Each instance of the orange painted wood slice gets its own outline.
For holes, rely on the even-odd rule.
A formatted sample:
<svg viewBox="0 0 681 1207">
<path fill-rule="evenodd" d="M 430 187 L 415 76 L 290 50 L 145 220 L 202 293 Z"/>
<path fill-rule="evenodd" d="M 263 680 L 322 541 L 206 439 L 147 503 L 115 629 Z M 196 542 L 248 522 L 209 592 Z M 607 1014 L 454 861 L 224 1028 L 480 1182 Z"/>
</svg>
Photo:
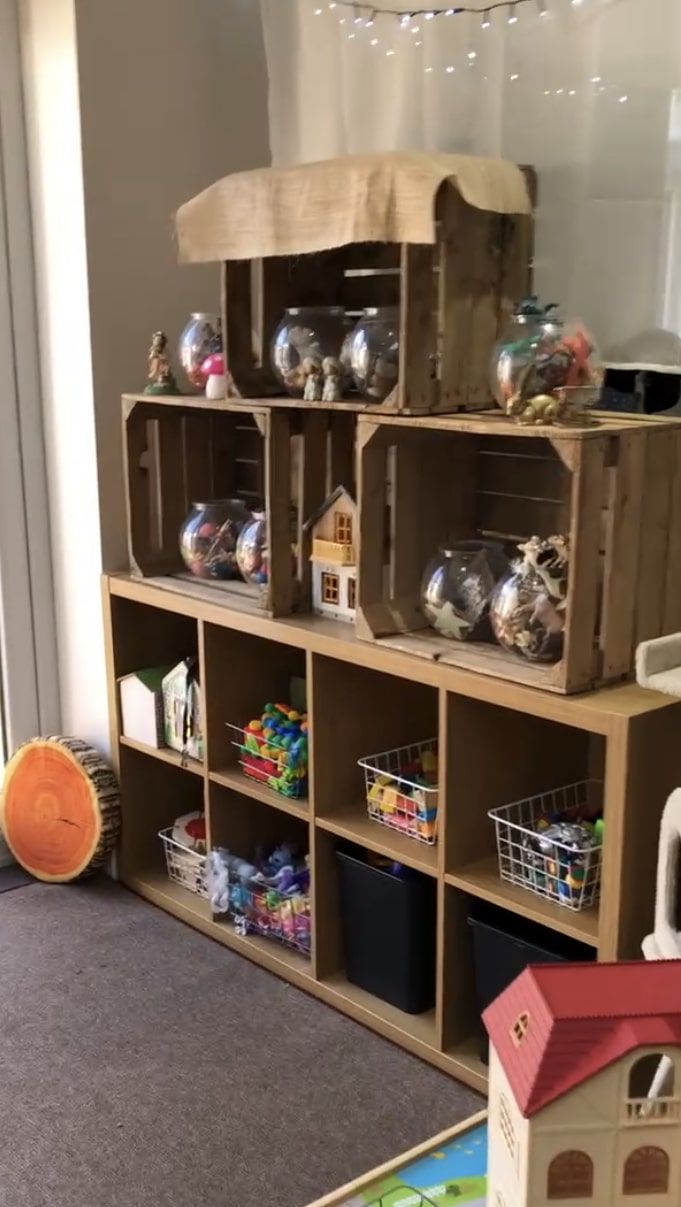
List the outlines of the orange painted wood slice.
<svg viewBox="0 0 681 1207">
<path fill-rule="evenodd" d="M 17 862 L 39 880 L 64 883 L 94 871 L 102 865 L 115 844 L 120 826 L 119 792 L 114 772 L 93 748 L 79 738 L 49 737 L 28 742 L 18 749 L 7 764 L 0 801 L 0 824 L 5 840 Z"/>
</svg>

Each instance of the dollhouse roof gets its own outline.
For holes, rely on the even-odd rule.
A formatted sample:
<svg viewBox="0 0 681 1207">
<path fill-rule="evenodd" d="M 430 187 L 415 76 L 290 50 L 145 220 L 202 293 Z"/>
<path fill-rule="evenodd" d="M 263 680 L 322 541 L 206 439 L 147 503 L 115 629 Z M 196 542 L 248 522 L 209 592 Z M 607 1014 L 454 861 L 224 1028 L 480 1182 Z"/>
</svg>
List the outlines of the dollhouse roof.
<svg viewBox="0 0 681 1207">
<path fill-rule="evenodd" d="M 672 1045 L 681 1047 L 681 961 L 563 964 L 529 967 L 484 1011 L 483 1020 L 522 1113 L 529 1118 L 553 1101 L 582 1084 L 615 1061 L 643 1046 L 662 1047 Z M 524 1037 L 519 1040 L 513 1029 L 521 1019 L 526 1026 Z"/>
<path fill-rule="evenodd" d="M 309 518 L 305 523 L 303 528 L 304 532 L 311 531 L 314 527 L 323 517 L 331 507 L 344 496 L 353 507 L 357 507 L 355 501 L 352 495 L 344 486 L 340 485 L 333 492 Z"/>
</svg>

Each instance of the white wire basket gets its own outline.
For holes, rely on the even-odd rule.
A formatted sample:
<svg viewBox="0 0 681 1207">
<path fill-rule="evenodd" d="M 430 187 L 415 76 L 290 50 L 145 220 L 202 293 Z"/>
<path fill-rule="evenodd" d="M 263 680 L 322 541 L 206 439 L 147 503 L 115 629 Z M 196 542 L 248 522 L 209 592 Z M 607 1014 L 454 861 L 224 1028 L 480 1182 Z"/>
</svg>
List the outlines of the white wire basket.
<svg viewBox="0 0 681 1207">
<path fill-rule="evenodd" d="M 231 741 L 239 752 L 239 765 L 244 774 L 269 787 L 280 794 L 297 800 L 307 796 L 307 761 L 299 763 L 284 744 L 272 739 L 268 740 L 265 749 L 271 752 L 271 757 L 263 753 L 260 744 L 240 726 L 227 722 L 227 727 L 233 735 Z"/>
<path fill-rule="evenodd" d="M 159 836 L 163 844 L 168 877 L 171 881 L 180 885 L 185 889 L 204 898 L 208 898 L 208 891 L 206 879 L 207 861 L 207 856 L 192 850 L 173 838 L 173 826 L 160 831 Z"/>
<path fill-rule="evenodd" d="M 598 842 L 584 850 L 575 850 L 574 846 L 554 839 L 548 827 L 556 822 L 582 822 L 594 819 L 601 815 L 602 801 L 602 783 L 587 779 L 546 792 L 488 811 L 495 824 L 500 876 L 502 880 L 518 885 L 577 912 L 597 904 L 600 893 L 602 856 L 602 845 Z"/>
<path fill-rule="evenodd" d="M 371 819 L 429 845 L 433 845 L 437 842 L 438 783 L 426 784 L 410 769 L 420 764 L 425 754 L 431 755 L 437 766 L 437 738 L 400 747 L 359 760 L 359 764 L 364 770 L 368 814 Z"/>
</svg>

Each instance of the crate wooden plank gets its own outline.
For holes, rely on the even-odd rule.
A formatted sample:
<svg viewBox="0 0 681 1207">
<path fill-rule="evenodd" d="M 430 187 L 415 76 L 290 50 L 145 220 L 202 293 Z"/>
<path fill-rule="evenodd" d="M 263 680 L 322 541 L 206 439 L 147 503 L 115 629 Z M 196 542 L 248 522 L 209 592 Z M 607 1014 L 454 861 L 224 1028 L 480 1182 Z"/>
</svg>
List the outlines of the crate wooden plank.
<svg viewBox="0 0 681 1207">
<path fill-rule="evenodd" d="M 676 450 L 675 441 L 670 438 L 670 432 L 663 427 L 653 427 L 646 433 L 645 480 L 640 531 L 641 553 L 638 570 L 636 604 L 636 643 L 656 637 L 662 634 L 665 605 L 670 509 Z"/>
<path fill-rule="evenodd" d="M 217 414 L 212 417 L 211 446 L 212 497 L 218 499 L 236 496 L 235 453 L 235 442 L 236 430 L 234 417 L 231 413 Z"/>
<path fill-rule="evenodd" d="M 358 543 L 358 592 L 356 622 L 358 635 L 370 639 L 382 631 L 393 632 L 393 621 L 389 611 L 383 603 L 384 554 L 386 530 L 386 492 L 387 446 L 383 434 L 372 423 L 365 423 L 358 429 L 357 438 L 358 478 L 358 509 L 361 519 Z"/>
<path fill-rule="evenodd" d="M 201 501 L 207 493 L 212 493 L 212 454 L 211 450 L 212 428 L 212 417 L 208 414 L 196 413 L 183 418 L 184 470 L 184 498 L 187 511 L 194 502 Z"/>
<path fill-rule="evenodd" d="M 160 472 L 158 482 L 158 496 L 157 503 L 160 520 L 160 541 L 162 549 L 176 549 L 181 526 L 187 515 L 183 486 L 184 480 L 184 417 L 179 413 L 170 413 L 158 425 L 158 452 Z M 181 564 L 179 554 L 176 554 L 177 565 Z"/>
<path fill-rule="evenodd" d="M 480 490 L 491 493 L 564 503 L 566 482 L 569 476 L 564 465 L 547 442 L 545 446 L 538 446 L 536 441 L 531 443 L 537 454 L 528 455 L 516 450 L 516 442 L 503 441 L 503 452 L 489 448 L 490 441 L 486 440 L 480 443 Z"/>
<path fill-rule="evenodd" d="M 674 446 L 674 460 L 670 504 L 667 565 L 665 588 L 665 599 L 662 629 L 662 636 L 681 631 L 681 433 L 675 432 L 668 435 Z"/>
<path fill-rule="evenodd" d="M 600 503 L 601 484 L 607 449 L 607 439 L 585 442 L 575 441 L 570 448 L 574 458 L 571 500 L 569 594 L 565 632 L 563 664 L 565 691 L 584 690 L 595 681 L 599 674 L 595 636 L 598 605 L 600 537 L 600 505 L 594 505 L 594 499 Z"/>
<path fill-rule="evenodd" d="M 344 485 L 355 498 L 357 488 L 355 458 L 355 443 L 356 421 L 354 414 L 350 412 L 334 411 L 329 414 L 329 471 L 327 477 L 327 492 L 330 493 L 340 484 Z"/>
<path fill-rule="evenodd" d="M 644 494 L 645 442 L 640 433 L 633 432 L 617 438 L 617 462 L 608 472 L 612 477 L 612 494 L 606 514 L 607 518 L 600 631 L 600 646 L 602 653 L 602 675 L 606 680 L 630 673 L 632 665 L 632 650 L 640 544 L 641 502 Z"/>
<path fill-rule="evenodd" d="M 299 459 L 296 501 L 297 517 L 297 572 L 300 594 L 299 603 L 301 608 L 311 606 L 312 567 L 310 561 L 311 546 L 310 533 L 304 531 L 305 524 L 322 504 L 331 491 L 327 481 L 327 453 L 328 447 L 327 430 L 328 414 L 320 410 L 304 412 L 302 419 L 302 432 L 299 447 Z M 336 485 L 345 484 L 339 481 Z"/>
<path fill-rule="evenodd" d="M 228 261 L 222 265 L 222 317 L 224 354 L 237 394 L 246 393 L 255 389 L 258 378 L 254 371 L 252 347 L 252 308 L 251 261 Z"/>
<path fill-rule="evenodd" d="M 401 253 L 402 279 L 402 295 L 400 315 L 399 380 L 397 391 L 400 408 L 427 412 L 433 405 L 436 384 L 429 353 L 435 353 L 434 284 L 434 249 L 431 245 L 404 244 Z"/>
<path fill-rule="evenodd" d="M 124 469 L 126 485 L 126 504 L 129 558 L 132 572 L 143 576 L 146 567 L 152 563 L 151 530 L 151 513 L 148 470 L 141 464 L 148 451 L 147 420 L 143 406 L 138 404 L 126 415 L 124 408 L 123 429 Z"/>
<path fill-rule="evenodd" d="M 515 543 L 535 535 L 545 538 L 561 531 L 564 526 L 565 510 L 563 503 L 547 500 L 481 492 L 478 501 L 478 526 L 482 532 L 498 535 Z"/>
<path fill-rule="evenodd" d="M 273 411 L 268 418 L 265 460 L 269 564 L 268 605 L 273 617 L 289 615 L 292 611 L 294 603 L 294 579 L 291 549 L 290 496 L 291 470 L 291 431 L 289 414 L 283 411 Z"/>
<path fill-rule="evenodd" d="M 254 303 L 252 346 L 255 361 L 263 370 L 272 388 L 278 387 L 270 366 L 270 343 L 287 307 L 292 304 L 289 299 L 290 260 L 286 257 L 270 257 L 253 262 L 251 286 Z"/>
</svg>

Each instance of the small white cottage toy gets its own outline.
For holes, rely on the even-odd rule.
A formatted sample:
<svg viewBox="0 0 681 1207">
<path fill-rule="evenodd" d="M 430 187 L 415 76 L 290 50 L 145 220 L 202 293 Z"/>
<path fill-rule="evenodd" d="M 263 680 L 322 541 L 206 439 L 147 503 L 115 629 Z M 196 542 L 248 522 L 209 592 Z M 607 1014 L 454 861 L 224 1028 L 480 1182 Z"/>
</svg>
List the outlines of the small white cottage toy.
<svg viewBox="0 0 681 1207">
<path fill-rule="evenodd" d="M 147 668 L 119 678 L 119 690 L 121 717 L 121 729 L 124 737 L 153 748 L 162 748 L 165 744 L 164 731 L 163 695 L 162 690 L 163 680 L 171 668 L 167 666 Z"/>
<path fill-rule="evenodd" d="M 355 542 L 356 538 L 357 510 L 354 499 L 343 486 L 339 486 L 305 525 L 305 533 L 311 541 L 312 585 L 313 610 L 319 614 L 346 621 L 354 621 L 356 613 L 356 588 L 357 578 Z"/>
<path fill-rule="evenodd" d="M 166 744 L 184 757 L 201 761 L 203 757 L 203 740 L 200 710 L 200 690 L 198 676 L 198 659 L 193 656 L 184 660 L 176 666 L 164 677 L 162 686 L 164 718 L 164 732 Z"/>
<path fill-rule="evenodd" d="M 534 1207 L 560 1201 L 573 1207 L 590 1202 L 595 1207 L 642 1207 L 649 1203 L 677 1207 L 681 1200 L 681 964 L 674 959 L 654 962 L 551 964 L 527 968 L 485 1011 L 483 1019 L 490 1038 L 487 1207 Z M 661 1065 L 667 1070 L 663 1080 L 658 1076 Z"/>
</svg>

